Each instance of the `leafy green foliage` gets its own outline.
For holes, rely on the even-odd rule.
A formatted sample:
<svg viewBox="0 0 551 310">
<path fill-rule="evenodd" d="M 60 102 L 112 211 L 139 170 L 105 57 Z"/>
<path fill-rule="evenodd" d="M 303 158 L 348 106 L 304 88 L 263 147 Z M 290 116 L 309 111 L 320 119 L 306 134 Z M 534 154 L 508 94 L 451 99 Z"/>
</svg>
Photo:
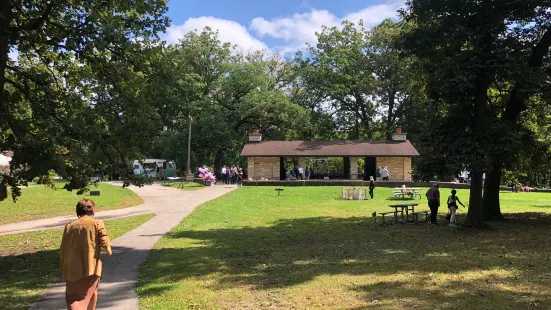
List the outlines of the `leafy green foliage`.
<svg viewBox="0 0 551 310">
<path fill-rule="evenodd" d="M 148 104 L 143 90 L 151 73 L 150 60 L 158 47 L 157 33 L 164 30 L 169 21 L 163 15 L 166 11 L 166 0 L 157 0 L 137 3 L 93 1 L 9 1 L 0 5 L 0 127 L 0 150 L 12 150 L 15 155 L 11 164 L 13 173 L 4 177 L 12 187 L 14 200 L 19 193 L 16 188 L 35 176 L 47 175 L 49 169 L 55 169 L 72 180 L 66 189 L 87 189 L 88 177 L 101 170 L 124 175 L 128 161 L 134 158 L 148 146 L 147 140 L 153 137 L 161 124 L 155 107 Z M 18 61 L 8 60 L 9 50 L 18 50 Z"/>
<path fill-rule="evenodd" d="M 432 130 L 421 139 L 422 147 L 443 153 L 423 159 L 427 161 L 422 167 L 438 167 L 440 173 L 452 173 L 466 167 L 477 177 L 473 181 L 468 221 L 471 225 L 483 225 L 482 196 L 478 195 L 482 190 L 482 172 L 487 171 L 490 176 L 485 188 L 485 203 L 491 211 L 485 217 L 501 217 L 499 210 L 499 184 L 501 172 L 504 163 L 511 160 L 519 150 L 521 136 L 517 132 L 516 123 L 521 113 L 528 108 L 528 99 L 537 94 L 545 83 L 544 62 L 548 62 L 549 47 L 551 43 L 550 1 L 503 1 L 497 2 L 487 1 L 477 2 L 419 0 L 407 2 L 407 9 L 402 12 L 409 26 L 403 37 L 403 47 L 418 57 L 427 83 L 427 97 L 431 104 L 438 105 L 443 117 L 439 119 L 431 119 Z"/>
<path fill-rule="evenodd" d="M 247 139 L 247 134 L 253 129 L 261 129 L 265 139 L 284 139 L 287 131 L 299 129 L 308 122 L 309 116 L 305 109 L 291 101 L 286 92 L 289 65 L 278 57 L 262 51 L 243 53 L 228 44 L 220 42 L 218 34 L 207 27 L 201 33 L 190 32 L 178 44 L 166 50 L 160 62 L 174 64 L 177 69 L 171 71 L 171 79 L 163 80 L 164 86 L 158 85 L 159 89 L 167 89 L 159 97 L 170 113 L 163 113 L 167 129 L 157 143 L 158 149 L 151 151 L 156 156 L 174 158 L 181 167 L 184 163 L 186 156 L 188 127 L 191 115 L 192 121 L 192 161 L 195 166 L 213 162 L 218 170 L 223 163 L 239 162 L 238 155 Z"/>
</svg>

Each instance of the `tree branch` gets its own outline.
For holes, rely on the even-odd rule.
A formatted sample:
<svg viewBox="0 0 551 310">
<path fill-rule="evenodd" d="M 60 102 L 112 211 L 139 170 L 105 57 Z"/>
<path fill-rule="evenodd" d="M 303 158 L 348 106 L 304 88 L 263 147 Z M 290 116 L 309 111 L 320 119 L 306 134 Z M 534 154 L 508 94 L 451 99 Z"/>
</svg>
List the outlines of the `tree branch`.
<svg viewBox="0 0 551 310">
<path fill-rule="evenodd" d="M 525 90 L 527 82 L 523 74 L 523 77 L 516 81 L 515 85 L 511 93 L 510 98 L 503 115 L 503 119 L 508 122 L 515 122 L 523 111 L 527 109 L 526 100 L 530 95 L 530 91 Z M 551 45 L 551 25 L 546 31 L 540 40 L 533 49 L 528 62 L 529 67 L 532 69 L 540 68 L 543 64 L 543 59 L 549 52 Z"/>
<path fill-rule="evenodd" d="M 47 20 L 49 16 L 52 12 L 55 5 L 55 1 L 51 0 L 48 4 L 45 10 L 40 17 L 30 20 L 28 24 L 20 26 L 20 30 L 36 30 Z"/>
</svg>

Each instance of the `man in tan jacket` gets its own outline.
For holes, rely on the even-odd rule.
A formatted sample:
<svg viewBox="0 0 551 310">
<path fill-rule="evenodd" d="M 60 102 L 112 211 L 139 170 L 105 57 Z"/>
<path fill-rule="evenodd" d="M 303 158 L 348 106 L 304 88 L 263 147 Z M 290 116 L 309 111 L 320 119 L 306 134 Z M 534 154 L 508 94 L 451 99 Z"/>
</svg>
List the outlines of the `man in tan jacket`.
<svg viewBox="0 0 551 310">
<path fill-rule="evenodd" d="M 66 283 L 66 298 L 67 308 L 71 310 L 78 310 L 83 309 L 94 310 L 96 306 L 99 281 L 102 274 L 102 263 L 100 259 L 100 250 L 107 251 L 108 255 L 112 254 L 109 238 L 103 221 L 92 218 L 96 211 L 96 206 L 92 200 L 85 199 L 78 202 L 76 209 L 78 219 L 66 225 L 63 235 L 60 251 L 60 258 L 61 270 L 63 279 Z"/>
</svg>

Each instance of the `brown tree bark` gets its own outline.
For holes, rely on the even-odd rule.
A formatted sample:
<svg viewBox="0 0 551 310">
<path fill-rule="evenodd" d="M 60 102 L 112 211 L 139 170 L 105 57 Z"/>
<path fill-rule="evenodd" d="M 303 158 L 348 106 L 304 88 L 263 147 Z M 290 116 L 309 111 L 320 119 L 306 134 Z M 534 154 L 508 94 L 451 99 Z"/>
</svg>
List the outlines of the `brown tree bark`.
<svg viewBox="0 0 551 310">
<path fill-rule="evenodd" d="M 222 160 L 222 154 L 221 152 L 217 152 L 214 163 L 215 177 L 216 175 L 217 180 L 222 180 L 222 178 L 223 178 L 221 173 L 223 165 Z"/>
<path fill-rule="evenodd" d="M 393 91 L 389 91 L 388 98 L 388 106 L 386 130 L 387 134 L 387 139 L 390 140 L 392 139 L 393 128 L 393 119 L 394 113 L 393 113 L 395 102 L 395 97 L 396 93 Z"/>
<path fill-rule="evenodd" d="M 8 198 L 8 188 L 6 180 L 2 180 L 1 182 L 0 180 L 0 201 L 2 201 Z"/>
<path fill-rule="evenodd" d="M 501 162 L 496 162 L 486 173 L 486 177 L 484 185 L 483 203 L 484 205 L 484 219 L 488 221 L 499 220 L 503 220 L 503 216 L 500 209 L 500 199 L 499 195 L 500 191 L 500 184 L 503 166 Z"/>
<path fill-rule="evenodd" d="M 484 219 L 484 207 L 482 198 L 483 184 L 483 175 L 482 168 L 479 167 L 481 159 L 475 157 L 475 162 L 471 172 L 471 178 L 470 197 L 467 218 L 464 224 L 465 226 L 474 227 L 481 227 L 486 226 Z M 488 97 L 488 91 L 490 84 L 490 78 L 487 72 L 479 72 L 476 79 L 476 84 L 475 103 L 472 118 L 473 127 L 472 131 L 476 134 L 483 132 L 484 128 Z M 477 141 L 478 143 L 482 143 L 482 141 Z"/>
<path fill-rule="evenodd" d="M 486 226 L 484 219 L 484 212 L 482 200 L 483 181 L 482 180 L 483 173 L 479 170 L 480 171 L 471 171 L 471 178 L 470 195 L 468 211 L 467 218 L 463 225 L 470 227 L 482 227 Z"/>
<path fill-rule="evenodd" d="M 4 113 L 3 112 L 5 103 L 7 98 L 5 94 L 6 74 L 7 65 L 9 50 L 9 40 L 10 36 L 9 27 L 11 20 L 12 13 L 10 7 L 11 1 L 7 0 L 2 0 L 4 1 L 0 1 L 0 114 Z"/>
</svg>

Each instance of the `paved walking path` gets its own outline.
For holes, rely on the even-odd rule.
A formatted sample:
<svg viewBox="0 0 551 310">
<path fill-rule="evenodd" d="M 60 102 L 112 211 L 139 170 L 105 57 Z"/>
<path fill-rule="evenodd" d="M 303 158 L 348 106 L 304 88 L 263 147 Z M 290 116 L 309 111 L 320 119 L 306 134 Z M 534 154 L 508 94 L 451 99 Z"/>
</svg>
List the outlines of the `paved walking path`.
<svg viewBox="0 0 551 310">
<path fill-rule="evenodd" d="M 153 185 L 140 188 L 129 187 L 144 199 L 144 204 L 138 206 L 120 210 L 102 212 L 98 212 L 98 218 L 133 216 L 137 214 L 155 213 L 157 216 L 133 230 L 112 241 L 113 257 L 103 256 L 103 276 L 100 284 L 98 304 L 98 309 L 113 309 L 122 310 L 138 309 L 138 299 L 135 288 L 137 283 L 139 266 L 145 261 L 149 252 L 158 240 L 187 216 L 199 205 L 223 195 L 235 189 L 235 187 L 225 186 L 213 186 L 197 191 L 184 191 L 158 185 Z M 67 309 L 64 300 L 64 283 L 55 283 L 47 289 L 41 298 L 31 306 L 31 309 Z M 12 226 L 10 231 L 30 231 L 63 225 L 66 217 L 61 217 L 48 220 L 33 221 L 25 224 L 20 227 Z M 5 231 L 4 227 L 9 225 L 1 225 L 0 232 Z"/>
</svg>

